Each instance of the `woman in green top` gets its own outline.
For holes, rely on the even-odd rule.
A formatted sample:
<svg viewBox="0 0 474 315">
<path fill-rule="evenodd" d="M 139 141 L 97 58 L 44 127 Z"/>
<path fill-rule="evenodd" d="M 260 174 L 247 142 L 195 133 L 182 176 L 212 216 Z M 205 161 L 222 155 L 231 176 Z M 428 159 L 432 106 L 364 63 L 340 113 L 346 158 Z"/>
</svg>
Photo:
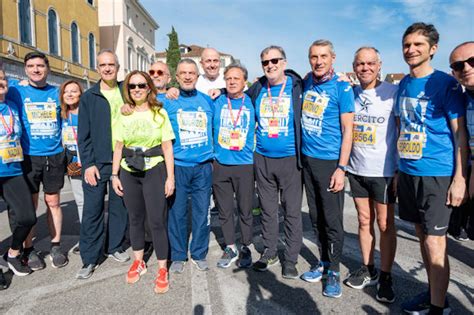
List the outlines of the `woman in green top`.
<svg viewBox="0 0 474 315">
<path fill-rule="evenodd" d="M 166 293 L 169 287 L 167 266 L 168 248 L 167 219 L 167 209 L 166 198 L 172 195 L 175 187 L 174 174 L 174 162 L 172 141 L 175 137 L 167 113 L 162 107 L 162 103 L 156 100 L 156 90 L 150 77 L 145 72 L 137 71 L 132 71 L 125 79 L 123 86 L 124 101 L 132 107 L 133 113 L 127 116 L 121 115 L 118 119 L 113 131 L 117 141 L 115 146 L 112 170 L 112 184 L 117 195 L 122 196 L 129 213 L 130 223 L 130 239 L 135 258 L 127 274 L 127 283 L 135 283 L 146 271 L 146 265 L 143 259 L 145 242 L 144 238 L 145 234 L 144 225 L 147 217 L 158 262 L 158 272 L 155 282 L 155 293 Z"/>
</svg>

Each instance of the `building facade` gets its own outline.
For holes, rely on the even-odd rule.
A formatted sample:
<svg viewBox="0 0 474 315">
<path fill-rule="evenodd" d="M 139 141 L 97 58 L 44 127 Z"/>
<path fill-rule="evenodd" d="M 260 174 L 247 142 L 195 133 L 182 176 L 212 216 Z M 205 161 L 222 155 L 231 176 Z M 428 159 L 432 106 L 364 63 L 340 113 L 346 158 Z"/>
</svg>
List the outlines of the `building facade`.
<svg viewBox="0 0 474 315">
<path fill-rule="evenodd" d="M 20 79 L 26 79 L 23 61 L 25 54 L 36 50 L 44 53 L 48 56 L 51 72 L 48 78 L 49 84 L 58 85 L 68 79 L 78 80 L 86 89 L 100 78 L 97 72 L 95 59 L 100 38 L 99 34 L 97 0 L 0 0 L 0 55 L 3 69 L 9 77 Z"/>
<path fill-rule="evenodd" d="M 199 74 L 203 74 L 204 72 L 200 63 L 202 51 L 206 48 L 196 45 L 191 45 L 189 46 L 182 44 L 179 45 L 181 55 L 181 59 L 188 58 L 193 60 L 197 63 L 199 70 Z M 230 65 L 234 61 L 238 61 L 233 58 L 233 56 L 224 52 L 219 52 L 221 61 L 220 64 L 220 74 L 222 74 L 226 66 Z M 166 51 L 162 52 L 156 52 L 155 57 L 155 61 L 161 61 L 165 63 L 167 56 Z"/>
<path fill-rule="evenodd" d="M 118 80 L 123 80 L 126 74 L 133 70 L 142 70 L 146 71 L 154 60 L 155 44 L 155 31 L 160 27 L 157 23 L 144 7 L 140 4 L 138 0 L 99 0 L 99 7 L 100 45 L 100 49 L 111 49 L 117 54 L 120 65 L 118 76 Z"/>
</svg>

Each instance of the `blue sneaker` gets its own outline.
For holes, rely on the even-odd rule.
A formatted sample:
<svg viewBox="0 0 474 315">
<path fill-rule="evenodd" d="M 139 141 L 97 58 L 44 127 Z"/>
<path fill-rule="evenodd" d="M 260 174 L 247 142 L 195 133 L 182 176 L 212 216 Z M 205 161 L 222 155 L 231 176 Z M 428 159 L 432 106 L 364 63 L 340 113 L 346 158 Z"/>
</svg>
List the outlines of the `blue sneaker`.
<svg viewBox="0 0 474 315">
<path fill-rule="evenodd" d="M 327 279 L 325 287 L 323 291 L 323 295 L 329 297 L 334 298 L 338 298 L 342 296 L 342 290 L 340 280 L 340 274 L 339 272 L 335 272 L 330 270 L 328 273 Z"/>
<path fill-rule="evenodd" d="M 300 278 L 305 281 L 312 283 L 319 282 L 322 278 L 324 271 L 325 267 L 328 265 L 322 262 L 318 262 L 320 263 L 315 267 L 308 271 L 302 274 Z"/>
</svg>

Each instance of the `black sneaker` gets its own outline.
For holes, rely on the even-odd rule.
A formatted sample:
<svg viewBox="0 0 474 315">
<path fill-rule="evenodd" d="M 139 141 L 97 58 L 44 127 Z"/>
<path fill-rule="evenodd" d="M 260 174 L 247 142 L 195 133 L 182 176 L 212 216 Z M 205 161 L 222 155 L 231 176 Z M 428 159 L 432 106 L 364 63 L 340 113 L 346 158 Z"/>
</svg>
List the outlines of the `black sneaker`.
<svg viewBox="0 0 474 315">
<path fill-rule="evenodd" d="M 247 246 L 243 245 L 239 253 L 239 258 L 236 264 L 240 268 L 247 268 L 251 267 L 252 263 L 252 258 L 250 249 Z"/>
<path fill-rule="evenodd" d="M 269 267 L 276 265 L 279 261 L 278 255 L 276 254 L 272 256 L 271 257 L 268 253 L 268 249 L 266 248 L 258 261 L 253 264 L 253 269 L 257 271 L 264 271 L 268 270 Z"/>
<path fill-rule="evenodd" d="M 4 290 L 8 288 L 8 286 L 5 278 L 3 274 L 3 272 L 0 268 L 0 290 Z"/>
<path fill-rule="evenodd" d="M 377 285 L 377 290 L 376 299 L 381 302 L 388 303 L 393 303 L 395 300 L 395 296 L 392 285 L 392 278 L 390 274 L 380 275 L 379 281 Z"/>
<path fill-rule="evenodd" d="M 367 286 L 369 286 L 377 284 L 378 276 L 378 274 L 374 267 L 373 274 L 370 273 L 367 267 L 368 266 L 362 265 L 358 270 L 353 273 L 351 273 L 347 279 L 344 282 L 346 285 L 355 289 L 362 289 L 366 287 Z"/>
<path fill-rule="evenodd" d="M 52 267 L 55 268 L 61 268 L 67 265 L 68 264 L 68 260 L 67 256 L 63 253 L 61 251 L 60 246 L 52 246 L 51 249 L 50 255 L 50 259 L 52 263 Z"/>
<path fill-rule="evenodd" d="M 288 279 L 297 279 L 299 275 L 295 263 L 289 261 L 285 261 L 282 265 L 282 277 Z"/>
<path fill-rule="evenodd" d="M 7 252 L 4 257 L 4 258 L 7 263 L 9 268 L 15 275 L 20 276 L 26 276 L 32 273 L 32 269 L 29 266 L 22 263 L 20 255 L 17 256 L 13 258 L 9 257 Z"/>
<path fill-rule="evenodd" d="M 461 228 L 459 235 L 455 236 L 454 238 L 458 241 L 468 241 L 469 239 L 468 235 L 465 229 L 463 228 Z"/>
<path fill-rule="evenodd" d="M 78 243 L 73 247 L 72 252 L 72 253 L 76 255 L 80 255 L 80 250 L 79 243 Z"/>
<path fill-rule="evenodd" d="M 25 249 L 22 260 L 26 263 L 31 270 L 36 271 L 44 269 L 46 265 L 43 258 L 42 258 L 40 253 L 35 249 L 33 247 L 29 249 Z"/>
</svg>

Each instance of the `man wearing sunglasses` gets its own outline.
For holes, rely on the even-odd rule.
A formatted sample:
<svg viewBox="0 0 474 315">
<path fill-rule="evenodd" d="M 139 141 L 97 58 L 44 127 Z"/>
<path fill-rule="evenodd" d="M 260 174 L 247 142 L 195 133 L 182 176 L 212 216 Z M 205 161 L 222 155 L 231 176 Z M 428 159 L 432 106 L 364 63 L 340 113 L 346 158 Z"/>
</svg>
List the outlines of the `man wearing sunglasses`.
<svg viewBox="0 0 474 315">
<path fill-rule="evenodd" d="M 171 79 L 170 72 L 167 64 L 159 61 L 152 64 L 148 72 L 157 90 L 157 99 L 163 102 L 165 98 L 167 89 L 167 85 L 170 83 Z"/>
<path fill-rule="evenodd" d="M 474 205 L 474 173 L 472 170 L 472 166 L 474 162 L 474 41 L 469 41 L 458 45 L 451 53 L 449 61 L 453 76 L 465 87 L 466 105 L 466 116 L 467 128 L 470 136 L 469 140 L 471 163 L 469 185 L 468 183 L 470 201 L 468 203 L 463 209 L 460 220 L 461 229 L 459 234 L 458 239 L 463 240 L 474 239 L 474 217 L 473 213 Z"/>
<path fill-rule="evenodd" d="M 208 94 L 208 91 L 212 89 L 219 89 L 225 87 L 225 83 L 223 75 L 220 74 L 220 54 L 216 49 L 212 48 L 205 48 L 201 54 L 201 58 L 200 62 L 203 69 L 205 73 L 200 75 L 196 84 L 196 89 L 204 94 Z"/>
<path fill-rule="evenodd" d="M 76 279 L 86 279 L 90 277 L 99 264 L 103 251 L 110 257 L 119 262 L 125 262 L 130 259 L 129 255 L 122 249 L 122 245 L 128 221 L 128 213 L 121 198 L 115 192 L 111 185 L 113 148 L 115 147 L 114 126 L 117 122 L 120 114 L 120 108 L 123 104 L 121 85 L 117 81 L 117 75 L 119 67 L 118 59 L 113 51 L 104 48 L 97 56 L 97 70 L 101 77 L 100 81 L 83 94 L 80 100 L 78 138 L 79 152 L 84 172 L 83 184 L 84 196 L 84 205 L 80 236 L 80 252 L 83 265 L 76 275 Z M 106 238 L 104 223 L 104 199 L 108 189 L 108 229 Z"/>
<path fill-rule="evenodd" d="M 401 219 L 414 223 L 416 232 L 420 242 L 421 255 L 428 275 L 428 290 L 403 303 L 401 309 L 410 314 L 428 312 L 432 314 L 448 313 L 450 309 L 446 297 L 449 280 L 449 267 L 446 236 L 452 208 L 461 205 L 466 194 L 467 152 L 467 143 L 465 127 L 465 107 L 461 88 L 453 77 L 432 68 L 431 61 L 438 48 L 439 34 L 433 24 L 415 23 L 406 29 L 402 39 L 402 49 L 404 60 L 408 64 L 410 73 L 401 80 L 395 107 L 395 114 L 401 127 L 397 147 L 400 159 L 399 164 L 398 185 L 399 215 Z"/>
<path fill-rule="evenodd" d="M 301 215 L 302 193 L 301 164 L 300 160 L 301 128 L 301 105 L 302 81 L 298 74 L 291 70 L 285 70 L 287 65 L 286 54 L 280 46 L 269 46 L 262 51 L 260 55 L 264 76 L 252 85 L 246 93 L 250 96 L 254 104 L 258 126 L 256 130 L 256 152 L 254 156 L 255 175 L 257 184 L 257 190 L 262 210 L 262 228 L 264 251 L 258 261 L 254 263 L 253 268 L 258 271 L 264 271 L 278 263 L 277 245 L 279 237 L 279 200 L 283 207 L 284 227 L 286 239 L 286 245 L 282 267 L 282 274 L 284 278 L 294 279 L 298 277 L 296 265 L 302 242 L 302 220 Z"/>
</svg>

